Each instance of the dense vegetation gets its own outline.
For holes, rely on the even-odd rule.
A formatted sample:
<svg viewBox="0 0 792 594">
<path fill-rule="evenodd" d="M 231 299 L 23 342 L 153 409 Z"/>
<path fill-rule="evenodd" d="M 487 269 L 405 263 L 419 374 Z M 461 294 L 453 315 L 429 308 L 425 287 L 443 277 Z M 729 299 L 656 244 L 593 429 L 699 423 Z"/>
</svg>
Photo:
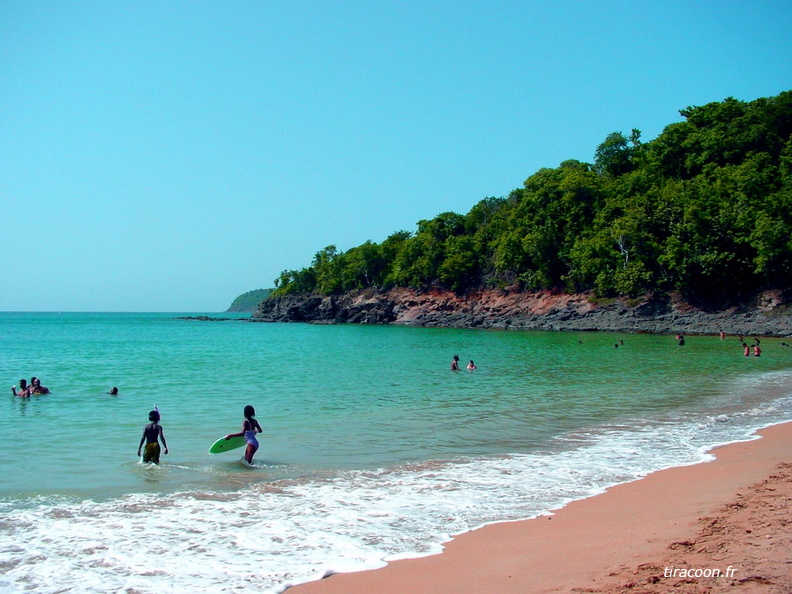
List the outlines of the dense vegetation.
<svg viewBox="0 0 792 594">
<path fill-rule="evenodd" d="M 258 289 L 249 291 L 235 298 L 231 305 L 225 312 L 254 312 L 259 304 L 270 296 L 271 289 Z"/>
<path fill-rule="evenodd" d="M 515 286 L 525 289 L 562 288 L 570 292 L 591 291 L 598 296 L 639 295 L 654 292 L 679 291 L 691 301 L 722 304 L 742 299 L 764 288 L 792 288 L 792 90 L 773 97 L 747 102 L 731 99 L 679 111 L 685 120 L 668 125 L 654 141 L 642 143 L 638 129 L 628 135 L 614 131 L 596 149 L 593 164 L 570 160 L 538 171 L 506 197 L 483 199 L 465 215 L 445 211 L 431 220 L 419 220 L 416 233 L 399 231 L 380 243 L 368 242 L 343 252 L 330 245 L 317 253 L 310 267 L 282 272 L 272 295 L 311 292 L 331 294 L 355 289 L 434 286 L 462 292 L 475 288 Z"/>
</svg>

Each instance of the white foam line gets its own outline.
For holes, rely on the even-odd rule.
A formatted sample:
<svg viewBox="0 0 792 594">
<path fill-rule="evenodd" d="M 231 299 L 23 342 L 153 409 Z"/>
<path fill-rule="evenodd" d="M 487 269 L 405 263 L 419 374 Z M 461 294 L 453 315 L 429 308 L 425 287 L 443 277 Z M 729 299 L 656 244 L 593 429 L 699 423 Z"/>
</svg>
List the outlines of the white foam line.
<svg viewBox="0 0 792 594">
<path fill-rule="evenodd" d="M 64 591 L 87 592 L 128 590 L 166 594 L 188 590 L 249 589 L 278 593 L 288 585 L 318 579 L 329 572 L 346 572 L 379 567 L 393 560 L 439 553 L 451 537 L 491 523 L 530 518 L 553 512 L 572 501 L 598 494 L 613 485 L 634 480 L 659 469 L 700 462 L 712 457 L 707 450 L 722 443 L 755 439 L 747 417 L 725 423 L 703 418 L 687 424 L 604 430 L 601 434 L 575 438 L 576 446 L 552 453 L 521 454 L 490 459 L 421 464 L 394 469 L 345 472 L 332 479 L 257 485 L 235 492 L 187 492 L 170 495 L 132 495 L 104 502 L 54 500 L 21 507 L 3 501 L 3 519 L 0 523 L 0 587 L 5 592 L 35 591 L 46 594 Z"/>
</svg>

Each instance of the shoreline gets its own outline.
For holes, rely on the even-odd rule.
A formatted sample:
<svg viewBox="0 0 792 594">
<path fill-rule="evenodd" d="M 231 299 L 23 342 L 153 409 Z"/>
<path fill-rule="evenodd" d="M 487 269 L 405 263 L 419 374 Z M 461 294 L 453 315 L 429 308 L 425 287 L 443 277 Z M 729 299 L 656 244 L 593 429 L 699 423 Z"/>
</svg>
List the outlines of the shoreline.
<svg viewBox="0 0 792 594">
<path fill-rule="evenodd" d="M 792 525 L 788 525 L 788 510 L 792 500 L 792 421 L 757 430 L 758 439 L 727 444 L 710 450 L 715 460 L 658 471 L 636 481 L 617 485 L 598 495 L 570 503 L 550 515 L 527 520 L 492 524 L 454 537 L 439 555 L 392 561 L 384 568 L 336 575 L 290 588 L 295 594 L 329 594 L 355 592 L 398 593 L 402 592 L 471 594 L 483 591 L 523 593 L 571 592 L 609 594 L 620 592 L 792 592 Z"/>
</svg>

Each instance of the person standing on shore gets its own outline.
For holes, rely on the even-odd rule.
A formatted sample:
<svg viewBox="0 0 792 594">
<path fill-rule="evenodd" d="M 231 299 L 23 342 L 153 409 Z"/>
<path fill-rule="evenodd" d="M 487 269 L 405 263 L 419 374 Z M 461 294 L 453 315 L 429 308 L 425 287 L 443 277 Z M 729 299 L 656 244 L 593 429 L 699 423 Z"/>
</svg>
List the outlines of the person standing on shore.
<svg viewBox="0 0 792 594">
<path fill-rule="evenodd" d="M 244 459 L 248 464 L 252 464 L 253 456 L 260 446 L 255 435 L 263 431 L 259 423 L 255 418 L 255 410 L 253 406 L 247 405 L 244 409 L 244 419 L 241 432 L 227 435 L 226 440 L 231 438 L 244 436 L 247 444 Z"/>
</svg>

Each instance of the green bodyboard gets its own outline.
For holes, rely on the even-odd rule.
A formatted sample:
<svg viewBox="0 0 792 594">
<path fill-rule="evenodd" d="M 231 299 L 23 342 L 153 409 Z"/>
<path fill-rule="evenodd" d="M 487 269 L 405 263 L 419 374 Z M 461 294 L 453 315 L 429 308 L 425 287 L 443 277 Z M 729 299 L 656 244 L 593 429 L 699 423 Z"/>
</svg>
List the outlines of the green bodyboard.
<svg viewBox="0 0 792 594">
<path fill-rule="evenodd" d="M 244 436 L 238 436 L 236 437 L 232 437 L 227 440 L 223 437 L 214 442 L 209 449 L 209 453 L 214 454 L 220 453 L 243 447 L 246 443 Z"/>
</svg>

